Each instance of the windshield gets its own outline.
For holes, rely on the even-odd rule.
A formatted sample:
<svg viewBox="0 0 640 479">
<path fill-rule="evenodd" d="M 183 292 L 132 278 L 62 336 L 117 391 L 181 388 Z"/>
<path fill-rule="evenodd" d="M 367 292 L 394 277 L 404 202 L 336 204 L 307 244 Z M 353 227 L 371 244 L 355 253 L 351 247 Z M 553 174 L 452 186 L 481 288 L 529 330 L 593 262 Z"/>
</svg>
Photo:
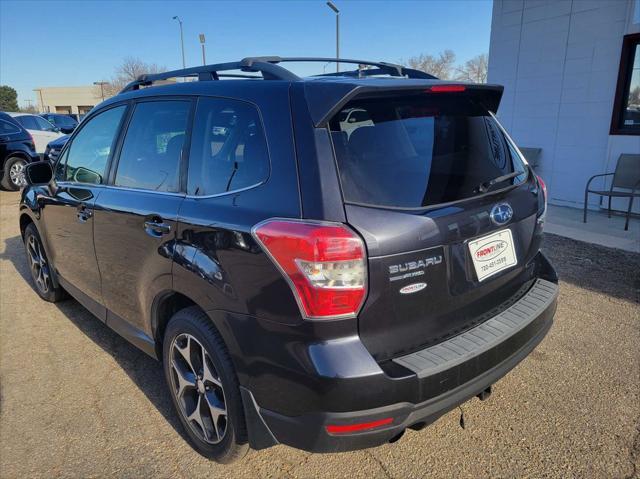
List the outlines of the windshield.
<svg viewBox="0 0 640 479">
<path fill-rule="evenodd" d="M 401 208 L 420 208 L 472 197 L 484 192 L 491 181 L 508 174 L 509 178 L 492 186 L 495 190 L 524 181 L 527 169 L 495 120 L 487 110 L 463 96 L 454 96 L 443 94 L 355 100 L 346 105 L 333 119 L 330 124 L 345 200 L 349 202 Z"/>
</svg>

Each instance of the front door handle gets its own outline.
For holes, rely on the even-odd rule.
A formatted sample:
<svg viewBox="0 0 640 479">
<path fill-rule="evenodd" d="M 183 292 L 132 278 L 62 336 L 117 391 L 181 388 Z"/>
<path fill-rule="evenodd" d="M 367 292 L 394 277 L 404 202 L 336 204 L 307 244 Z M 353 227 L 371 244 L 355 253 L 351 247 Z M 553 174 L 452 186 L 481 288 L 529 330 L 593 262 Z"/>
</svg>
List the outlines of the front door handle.
<svg viewBox="0 0 640 479">
<path fill-rule="evenodd" d="M 88 221 L 92 216 L 93 214 L 91 210 L 87 208 L 85 204 L 80 204 L 77 208 L 77 213 L 76 213 L 78 220 L 80 223 L 84 223 Z"/>
<path fill-rule="evenodd" d="M 164 235 L 169 234 L 171 230 L 171 226 L 168 224 L 163 222 L 162 218 L 152 218 L 154 219 L 144 221 L 144 228 L 147 233 L 151 236 L 156 237 L 160 237 Z"/>
</svg>

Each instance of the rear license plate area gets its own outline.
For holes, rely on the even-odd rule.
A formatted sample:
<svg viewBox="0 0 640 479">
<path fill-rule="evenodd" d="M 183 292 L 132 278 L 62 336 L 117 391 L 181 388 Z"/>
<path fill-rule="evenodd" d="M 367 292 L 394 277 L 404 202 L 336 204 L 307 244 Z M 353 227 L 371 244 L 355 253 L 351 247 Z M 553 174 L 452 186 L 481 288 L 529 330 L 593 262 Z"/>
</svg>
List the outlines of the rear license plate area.
<svg viewBox="0 0 640 479">
<path fill-rule="evenodd" d="M 481 282 L 494 275 L 517 264 L 517 257 L 515 250 L 512 233 L 510 229 L 504 229 L 468 242 L 468 246 L 478 281 Z"/>
</svg>

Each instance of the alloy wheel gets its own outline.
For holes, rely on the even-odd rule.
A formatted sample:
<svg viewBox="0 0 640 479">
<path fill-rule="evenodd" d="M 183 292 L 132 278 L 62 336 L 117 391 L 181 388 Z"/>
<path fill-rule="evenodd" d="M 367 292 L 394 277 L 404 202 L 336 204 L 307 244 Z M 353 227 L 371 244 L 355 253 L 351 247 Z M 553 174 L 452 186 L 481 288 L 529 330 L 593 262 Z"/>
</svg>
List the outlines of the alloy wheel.
<svg viewBox="0 0 640 479">
<path fill-rule="evenodd" d="M 38 239 L 34 235 L 30 235 L 27 242 L 27 249 L 29 264 L 33 278 L 36 284 L 41 293 L 45 294 L 49 292 L 51 286 L 51 282 L 49 268 L 45 257 L 43 253 L 43 249 Z"/>
<path fill-rule="evenodd" d="M 25 169 L 27 163 L 23 160 L 18 160 L 11 165 L 9 172 L 10 179 L 13 184 L 18 187 L 22 187 L 26 186 Z"/>
<path fill-rule="evenodd" d="M 192 335 L 184 333 L 174 338 L 170 350 L 171 385 L 178 404 L 178 408 L 192 431 L 203 441 L 210 444 L 217 444 L 223 439 L 227 428 L 227 411 L 224 391 L 220 377 L 213 364 L 210 356 L 202 344 Z"/>
</svg>

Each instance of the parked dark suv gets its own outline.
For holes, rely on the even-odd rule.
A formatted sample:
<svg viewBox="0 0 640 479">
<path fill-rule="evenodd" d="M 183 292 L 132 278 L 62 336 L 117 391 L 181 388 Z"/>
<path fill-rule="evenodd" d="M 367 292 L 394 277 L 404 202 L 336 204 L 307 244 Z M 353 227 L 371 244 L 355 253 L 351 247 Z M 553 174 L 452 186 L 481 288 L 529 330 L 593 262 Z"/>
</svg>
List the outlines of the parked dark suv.
<svg viewBox="0 0 640 479">
<path fill-rule="evenodd" d="M 26 185 L 24 174 L 25 167 L 28 163 L 37 161 L 40 159 L 35 150 L 33 139 L 29 133 L 13 118 L 4 112 L 0 112 L 0 185 L 7 190 L 17 190 Z"/>
<path fill-rule="evenodd" d="M 49 161 L 29 166 L 20 211 L 20 225 L 37 293 L 45 300 L 58 301 L 66 291 L 117 332 L 162 363 L 171 396 L 189 438 L 200 453 L 223 463 L 238 458 L 250 447 L 261 449 L 280 443 L 314 452 L 337 452 L 369 447 L 398 439 L 407 428 L 420 429 L 474 395 L 486 399 L 493 384 L 529 354 L 551 328 L 558 290 L 556 273 L 540 250 L 546 206 L 546 190 L 495 118 L 503 87 L 436 80 L 428 74 L 385 63 L 343 60 L 359 64 L 358 70 L 301 79 L 280 65 L 291 58 L 263 57 L 142 77 L 92 111 L 68 140 L 52 170 Z M 198 79 L 159 86 L 153 82 L 179 76 Z"/>
</svg>

